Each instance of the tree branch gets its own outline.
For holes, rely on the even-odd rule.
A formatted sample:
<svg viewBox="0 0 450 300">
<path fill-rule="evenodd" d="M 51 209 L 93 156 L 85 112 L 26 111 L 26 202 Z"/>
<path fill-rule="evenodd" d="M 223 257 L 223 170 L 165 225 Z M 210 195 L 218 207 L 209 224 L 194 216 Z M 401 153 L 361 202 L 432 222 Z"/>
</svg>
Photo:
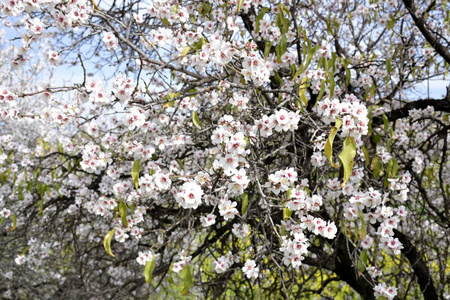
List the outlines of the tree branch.
<svg viewBox="0 0 450 300">
<path fill-rule="evenodd" d="M 445 61 L 450 64 L 450 53 L 447 48 L 442 45 L 438 40 L 436 36 L 428 29 L 423 17 L 418 17 L 416 14 L 416 9 L 414 6 L 414 0 L 402 0 L 409 13 L 414 21 L 416 25 L 430 45 L 435 49 L 438 54 L 442 56 Z"/>
<path fill-rule="evenodd" d="M 429 106 L 433 107 L 435 111 L 450 112 L 450 102 L 447 98 L 439 100 L 433 99 L 419 100 L 408 103 L 401 108 L 393 110 L 387 113 L 386 114 L 390 122 L 391 121 L 395 121 L 398 119 L 404 118 L 409 116 L 409 111 L 413 109 L 425 109 Z M 383 123 L 382 117 L 374 117 L 372 123 L 375 125 L 379 125 Z"/>
<path fill-rule="evenodd" d="M 414 245 L 410 242 L 407 236 L 398 230 L 394 229 L 395 236 L 403 245 L 402 253 L 404 254 L 409 261 L 413 269 L 418 281 L 420 288 L 425 299 L 439 299 L 431 276 L 428 268 L 423 259 L 421 255 Z"/>
</svg>

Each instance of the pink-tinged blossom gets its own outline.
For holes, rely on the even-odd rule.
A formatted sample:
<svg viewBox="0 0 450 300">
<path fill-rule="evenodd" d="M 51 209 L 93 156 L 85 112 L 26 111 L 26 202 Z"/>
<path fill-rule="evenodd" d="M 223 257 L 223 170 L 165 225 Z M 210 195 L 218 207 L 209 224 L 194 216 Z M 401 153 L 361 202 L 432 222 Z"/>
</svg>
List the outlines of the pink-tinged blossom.
<svg viewBox="0 0 450 300">
<path fill-rule="evenodd" d="M 275 131 L 279 132 L 284 131 L 284 132 L 297 130 L 296 129 L 298 128 L 298 124 L 300 120 L 299 114 L 295 112 L 292 112 L 282 109 L 274 113 L 270 118 L 272 124 L 271 126 Z"/>
<path fill-rule="evenodd" d="M 250 231 L 250 226 L 249 228 L 248 224 L 240 224 L 235 223 L 233 226 L 232 233 L 237 237 L 241 239 L 247 238 L 246 237 L 249 235 Z"/>
<path fill-rule="evenodd" d="M 381 269 L 380 271 L 377 267 L 371 266 L 369 267 L 366 268 L 366 269 L 369 274 L 372 278 L 376 278 L 382 275 Z"/>
<path fill-rule="evenodd" d="M 153 175 L 153 179 L 156 185 L 161 191 L 168 190 L 169 190 L 172 182 L 169 174 L 165 174 L 161 172 L 158 172 Z"/>
<path fill-rule="evenodd" d="M 134 90 L 135 85 L 132 79 L 127 77 L 121 73 L 120 73 L 114 78 L 113 85 L 113 94 L 119 99 L 121 103 L 125 103 L 129 101 Z"/>
<path fill-rule="evenodd" d="M 118 46 L 118 40 L 112 32 L 104 32 L 103 37 L 102 39 L 105 45 L 107 50 L 116 50 Z"/>
<path fill-rule="evenodd" d="M 255 261 L 253 260 L 247 260 L 242 268 L 242 270 L 246 276 L 246 277 L 250 279 L 253 278 L 258 278 L 259 273 L 259 269 L 256 265 Z"/>
<path fill-rule="evenodd" d="M 311 157 L 311 163 L 312 163 L 314 167 L 321 167 L 325 165 L 327 160 L 326 161 L 326 157 L 321 153 L 323 152 L 314 152 L 312 156 Z"/>
<path fill-rule="evenodd" d="M 6 208 L 3 208 L 0 212 L 0 218 L 8 218 L 11 214 L 10 210 Z"/>
<path fill-rule="evenodd" d="M 238 214 L 238 210 L 236 209 L 237 203 L 234 201 L 226 200 L 220 204 L 218 205 L 220 215 L 223 216 L 226 221 L 230 219 L 234 219 L 234 217 Z"/>
<path fill-rule="evenodd" d="M 365 235 L 367 236 L 361 241 L 361 247 L 364 249 L 370 249 L 370 248 L 373 244 L 374 239 L 369 235 Z"/>
<path fill-rule="evenodd" d="M 191 256 L 186 256 L 186 252 L 184 249 L 179 255 L 180 259 L 179 261 L 174 263 L 172 267 L 172 271 L 173 271 L 176 273 L 180 273 L 183 268 L 189 263 L 192 258 Z"/>
<path fill-rule="evenodd" d="M 150 251 L 139 252 L 138 258 L 135 260 L 141 265 L 146 265 L 146 263 L 152 261 L 154 254 L 149 250 Z"/>
<path fill-rule="evenodd" d="M 245 153 L 245 148 L 247 144 L 244 134 L 242 132 L 238 132 L 230 137 L 229 141 L 226 144 L 225 148 L 227 152 L 236 155 L 241 155 Z"/>
<path fill-rule="evenodd" d="M 337 228 L 334 222 L 332 222 L 328 221 L 328 224 L 324 227 L 320 233 L 323 237 L 330 239 L 336 238 Z"/>
<path fill-rule="evenodd" d="M 213 262 L 214 271 L 218 273 L 223 273 L 228 270 L 232 262 L 229 255 L 225 255 L 227 256 L 222 256 L 218 258 L 217 259 L 217 260 Z"/>
<path fill-rule="evenodd" d="M 115 240 L 121 243 L 124 243 L 129 236 L 122 228 L 117 228 L 116 226 L 115 235 Z"/>
<path fill-rule="evenodd" d="M 283 252 L 283 262 L 286 266 L 290 265 L 294 268 L 298 268 L 302 264 L 302 260 L 304 260 L 304 256 L 308 253 L 307 247 L 308 248 L 310 244 L 302 232 L 297 232 L 299 233 L 294 233 L 293 239 L 289 239 L 282 235 L 282 245 L 279 251 Z"/>
<path fill-rule="evenodd" d="M 55 66 L 59 65 L 61 63 L 60 58 L 57 52 L 55 51 L 48 51 L 47 54 L 47 58 L 50 63 Z"/>
<path fill-rule="evenodd" d="M 145 116 L 142 110 L 136 107 L 132 107 L 129 111 L 129 112 L 125 118 L 124 122 L 126 126 L 127 126 L 129 130 L 132 130 L 136 128 L 142 127 L 145 122 Z"/>
<path fill-rule="evenodd" d="M 200 217 L 200 220 L 203 227 L 208 227 L 216 223 L 216 216 L 213 214 L 208 214 L 208 215 Z"/>
<path fill-rule="evenodd" d="M 184 183 L 175 194 L 175 199 L 180 205 L 182 207 L 186 209 L 192 208 L 195 209 L 201 204 L 201 198 L 203 194 L 203 190 L 201 188 L 197 183 L 193 181 L 189 181 Z"/>
<path fill-rule="evenodd" d="M 246 173 L 245 169 L 238 169 L 240 170 L 234 172 L 233 176 L 231 178 L 232 182 L 228 184 L 228 193 L 230 193 L 230 195 L 237 196 L 242 194 L 245 188 L 246 189 L 250 181 L 247 176 Z"/>
<path fill-rule="evenodd" d="M 295 168 L 286 168 L 288 169 L 278 171 L 273 174 L 270 174 L 268 178 L 269 180 L 268 185 L 270 185 L 274 193 L 277 194 L 281 191 L 287 191 L 288 189 L 293 187 L 295 182 L 297 181 L 297 172 L 293 169 Z"/>
<path fill-rule="evenodd" d="M 397 288 L 393 287 L 389 287 L 384 283 L 379 283 L 381 284 L 377 284 L 374 288 L 374 295 L 376 298 L 380 297 L 384 297 L 389 300 L 390 300 L 394 299 L 397 294 Z"/>
<path fill-rule="evenodd" d="M 422 49 L 422 54 L 426 59 L 430 59 L 434 54 L 434 52 L 433 48 L 426 48 Z"/>
<path fill-rule="evenodd" d="M 140 24 L 144 21 L 143 14 L 144 13 L 140 12 L 138 13 L 134 13 L 132 14 L 133 18 L 136 22 L 136 23 Z"/>
<path fill-rule="evenodd" d="M 26 256 L 24 255 L 19 255 L 15 258 L 15 262 L 17 265 L 21 265 L 24 264 L 27 260 Z"/>
</svg>

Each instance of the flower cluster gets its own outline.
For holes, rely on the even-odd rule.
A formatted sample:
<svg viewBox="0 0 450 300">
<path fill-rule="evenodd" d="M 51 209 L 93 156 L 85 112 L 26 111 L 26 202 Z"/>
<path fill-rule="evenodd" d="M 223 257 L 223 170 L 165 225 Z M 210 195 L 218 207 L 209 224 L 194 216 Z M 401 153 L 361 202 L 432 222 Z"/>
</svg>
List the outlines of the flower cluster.
<svg viewBox="0 0 450 300">
<path fill-rule="evenodd" d="M 186 252 L 184 249 L 179 255 L 179 261 L 174 263 L 172 267 L 172 271 L 173 271 L 176 273 L 178 273 L 191 261 L 192 257 L 190 256 L 186 256 Z"/>
<path fill-rule="evenodd" d="M 146 263 L 152 261 L 154 257 L 154 254 L 149 250 L 147 251 L 141 252 L 140 251 L 137 259 L 138 264 L 142 265 L 146 265 Z"/>
<path fill-rule="evenodd" d="M 380 297 L 384 297 L 387 299 L 391 300 L 395 298 L 396 295 L 397 297 L 397 288 L 393 287 L 389 287 L 384 283 L 379 283 L 381 284 L 377 284 L 374 288 L 374 295 L 376 298 Z"/>
<path fill-rule="evenodd" d="M 80 164 L 82 169 L 87 172 L 91 173 L 95 173 L 106 168 L 108 163 L 112 161 L 108 153 L 101 151 L 100 147 L 92 143 L 90 143 L 83 147 L 83 152 L 82 161 Z"/>
<path fill-rule="evenodd" d="M 17 112 L 13 107 L 15 107 L 16 103 L 17 95 L 10 90 L 4 87 L 0 87 L 0 116 L 14 116 L 18 113 Z"/>
<path fill-rule="evenodd" d="M 218 273 L 223 273 L 227 271 L 233 263 L 235 263 L 239 262 L 239 256 L 234 255 L 230 252 L 229 251 L 226 255 L 218 257 L 213 263 L 214 271 Z"/>
<path fill-rule="evenodd" d="M 87 22 L 92 11 L 91 7 L 87 5 L 86 1 L 83 0 L 79 1 L 71 1 L 63 3 L 51 0 L 33 1 L 17 0 L 19 1 L 2 1 L 0 4 L 0 11 L 2 15 L 15 16 L 19 16 L 23 14 L 33 12 L 41 9 L 49 11 L 53 19 L 53 25 L 61 29 L 65 28 L 76 27 Z M 44 27 L 44 25 L 41 20 L 34 18 L 36 19 L 31 20 L 28 26 L 32 35 L 39 34 Z M 35 25 L 40 24 L 39 27 Z"/>
<path fill-rule="evenodd" d="M 132 107 L 128 112 L 124 120 L 125 125 L 127 126 L 129 130 L 134 130 L 137 126 L 138 128 L 143 126 L 146 120 L 145 114 L 143 113 L 142 109 L 136 107 Z"/>
<path fill-rule="evenodd" d="M 368 125 L 369 121 L 368 116 L 368 112 L 366 106 L 359 101 L 354 95 L 346 95 L 342 101 L 336 98 L 331 99 L 327 98 L 320 100 L 317 106 L 317 112 L 325 123 L 335 122 L 338 117 L 342 122 L 342 136 L 351 136 L 359 140 L 362 135 L 366 135 L 368 131 Z"/>
<path fill-rule="evenodd" d="M 276 111 L 273 115 L 269 116 L 263 115 L 262 118 L 256 121 L 253 129 L 254 133 L 263 137 L 268 137 L 272 135 L 274 130 L 277 132 L 282 132 L 293 131 L 297 129 L 300 118 L 299 114 L 295 112 L 287 111 L 284 109 Z"/>
<path fill-rule="evenodd" d="M 133 80 L 120 73 L 115 77 L 113 84 L 113 92 L 115 96 L 119 99 L 121 103 L 127 103 L 131 98 L 132 93 L 133 95 L 134 88 L 135 86 Z"/>
<path fill-rule="evenodd" d="M 104 105 L 108 104 L 112 101 L 111 100 L 108 94 L 101 83 L 95 80 L 91 79 L 89 79 L 86 84 L 85 90 L 89 93 L 89 99 L 88 97 L 89 102 L 94 103 L 92 104 Z"/>
<path fill-rule="evenodd" d="M 275 173 L 269 175 L 268 180 L 270 180 L 266 183 L 266 187 L 267 187 L 274 193 L 278 195 L 280 191 L 286 191 L 290 188 L 293 187 L 295 182 L 297 182 L 297 172 L 293 169 L 295 168 L 286 168 L 288 169 L 276 171 Z"/>
<path fill-rule="evenodd" d="M 203 194 L 203 191 L 200 185 L 193 181 L 187 181 L 178 189 L 174 193 L 175 200 L 185 209 L 191 208 L 195 209 L 202 203 L 201 198 Z"/>
<path fill-rule="evenodd" d="M 234 223 L 233 226 L 232 233 L 237 237 L 241 239 L 245 239 L 250 233 L 250 228 L 248 224 L 242 224 Z"/>
<path fill-rule="evenodd" d="M 265 62 L 261 59 L 256 56 L 250 56 L 244 55 L 243 67 L 242 72 L 246 81 L 252 81 L 256 86 L 260 86 L 265 83 L 269 81 L 270 74 L 269 69 Z"/>
<path fill-rule="evenodd" d="M 307 248 L 311 245 L 309 241 L 302 232 L 295 232 L 290 240 L 287 236 L 282 236 L 282 245 L 280 249 L 283 253 L 283 261 L 286 266 L 290 265 L 294 268 L 298 268 L 302 263 L 305 257 L 304 257 L 308 252 Z"/>
</svg>

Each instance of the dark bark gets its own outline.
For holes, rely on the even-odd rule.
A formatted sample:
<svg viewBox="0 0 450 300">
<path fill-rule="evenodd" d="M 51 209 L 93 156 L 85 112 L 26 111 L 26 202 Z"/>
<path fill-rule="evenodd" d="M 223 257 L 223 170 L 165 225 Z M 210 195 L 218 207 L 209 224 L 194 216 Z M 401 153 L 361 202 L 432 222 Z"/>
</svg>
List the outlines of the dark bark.
<svg viewBox="0 0 450 300">
<path fill-rule="evenodd" d="M 403 0 L 403 2 L 414 22 L 422 34 L 428 42 L 445 61 L 450 64 L 450 53 L 448 50 L 448 48 L 441 44 L 436 36 L 427 26 L 424 20 L 423 16 L 418 16 L 416 13 L 416 9 L 414 5 L 414 0 Z"/>
<path fill-rule="evenodd" d="M 355 249 L 354 245 L 341 233 L 338 236 L 336 240 L 336 249 L 335 268 L 334 272 L 344 281 L 348 284 L 356 291 L 360 294 L 363 299 L 370 300 L 375 300 L 373 288 L 374 284 L 370 275 L 365 271 L 364 273 L 360 273 L 355 266 L 354 260 L 352 260 L 351 253 L 354 253 Z"/>
<path fill-rule="evenodd" d="M 390 122 L 391 121 L 395 121 L 399 119 L 404 118 L 409 116 L 409 111 L 413 109 L 425 109 L 429 106 L 433 107 L 435 111 L 450 112 L 450 100 L 446 98 L 441 100 L 433 99 L 419 100 L 406 103 L 402 108 L 396 109 L 391 111 L 386 114 Z M 372 123 L 374 125 L 379 125 L 383 123 L 382 117 L 374 117 Z"/>
<path fill-rule="evenodd" d="M 410 241 L 406 235 L 399 231 L 394 229 L 395 236 L 403 245 L 402 253 L 409 260 L 411 267 L 412 267 L 417 278 L 417 280 L 425 300 L 431 300 L 438 299 L 437 291 L 436 290 L 431 276 L 429 270 L 420 253 L 414 245 Z"/>
</svg>

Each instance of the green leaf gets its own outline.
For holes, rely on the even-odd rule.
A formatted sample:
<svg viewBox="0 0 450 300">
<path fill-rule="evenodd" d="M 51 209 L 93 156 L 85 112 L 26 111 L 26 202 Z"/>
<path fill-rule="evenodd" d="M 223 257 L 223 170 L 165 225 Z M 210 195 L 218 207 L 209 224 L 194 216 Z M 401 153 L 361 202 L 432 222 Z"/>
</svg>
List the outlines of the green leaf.
<svg viewBox="0 0 450 300">
<path fill-rule="evenodd" d="M 0 179 L 2 186 L 5 184 L 9 177 L 11 173 L 11 169 L 7 168 L 4 172 L 0 173 Z"/>
<path fill-rule="evenodd" d="M 291 199 L 292 193 L 292 188 L 290 188 L 286 191 L 286 195 L 287 199 Z"/>
<path fill-rule="evenodd" d="M 387 115 L 383 113 L 382 118 L 383 118 L 384 128 L 385 131 L 389 131 L 389 121 Z"/>
<path fill-rule="evenodd" d="M 16 227 L 17 223 L 16 222 L 16 215 L 14 214 L 12 214 L 11 213 L 10 218 L 13 223 L 11 227 L 10 226 L 9 231 L 14 231 Z"/>
<path fill-rule="evenodd" d="M 172 92 L 170 93 L 165 95 L 163 98 L 164 101 L 169 101 L 177 97 L 181 96 L 181 93 L 178 93 Z"/>
<path fill-rule="evenodd" d="M 123 225 L 123 226 L 128 227 L 128 224 L 126 216 L 127 216 L 127 212 L 128 208 L 126 203 L 122 202 L 120 202 L 119 205 L 119 211 Z"/>
<path fill-rule="evenodd" d="M 359 230 L 359 238 L 362 240 L 366 237 L 367 233 L 366 222 L 365 222 L 363 213 L 360 211 L 358 212 L 361 225 L 360 229 Z"/>
<path fill-rule="evenodd" d="M 194 109 L 194 111 L 192 111 L 192 119 L 193 123 L 197 128 L 201 128 L 200 123 L 200 121 L 197 113 Z"/>
<path fill-rule="evenodd" d="M 274 77 L 280 85 L 283 85 L 284 83 L 283 79 L 282 79 L 278 73 L 279 72 L 275 72 Z"/>
<path fill-rule="evenodd" d="M 170 24 L 169 20 L 166 18 L 162 18 L 161 20 L 165 26 L 169 26 Z"/>
<path fill-rule="evenodd" d="M 399 166 L 396 159 L 395 158 L 391 158 L 388 163 L 386 167 L 387 178 L 393 178 L 396 176 L 399 169 Z"/>
<path fill-rule="evenodd" d="M 377 179 L 382 175 L 383 167 L 381 160 L 376 156 L 374 156 L 371 163 L 371 169 L 374 175 Z"/>
<path fill-rule="evenodd" d="M 187 295 L 191 286 L 193 282 L 193 279 L 189 264 L 188 266 L 187 264 L 181 271 L 181 276 L 183 283 L 183 288 L 182 293 L 185 297 Z"/>
<path fill-rule="evenodd" d="M 257 32 L 258 34 L 259 30 L 260 22 L 269 9 L 268 7 L 262 7 L 260 11 L 257 17 L 256 16 L 255 32 Z"/>
<path fill-rule="evenodd" d="M 318 48 L 318 46 L 313 47 L 308 43 L 305 44 L 308 46 L 304 46 L 304 51 L 307 47 L 309 49 L 308 53 L 306 53 L 305 57 L 306 55 L 305 63 L 301 65 L 293 77 L 294 78 L 295 78 L 304 72 L 309 66 L 314 55 Z"/>
<path fill-rule="evenodd" d="M 30 248 L 30 245 L 27 245 L 24 249 L 20 255 L 25 256 L 23 255 L 27 255 L 26 254 Z"/>
<path fill-rule="evenodd" d="M 205 38 L 201 37 L 203 38 L 201 38 L 194 43 L 193 44 L 193 48 L 197 50 L 201 50 L 203 45 L 205 45 L 207 43 Z"/>
<path fill-rule="evenodd" d="M 169 275 L 169 276 L 167 280 L 169 283 L 174 284 L 175 283 L 173 277 Z"/>
<path fill-rule="evenodd" d="M 246 193 L 245 192 L 242 196 L 242 206 L 241 213 L 242 211 L 242 216 L 245 215 L 246 212 L 248 208 L 249 203 L 248 194 Z"/>
<path fill-rule="evenodd" d="M 340 119 L 336 119 L 335 124 L 336 125 L 332 128 L 329 136 L 326 143 L 324 153 L 325 151 L 325 155 L 328 159 L 330 163 L 333 167 L 337 168 L 339 165 L 333 163 L 332 155 L 333 153 L 333 142 L 336 135 L 339 129 L 342 125 L 342 120 Z"/>
<path fill-rule="evenodd" d="M 63 147 L 61 143 L 58 143 L 58 151 L 59 153 L 63 153 Z"/>
<path fill-rule="evenodd" d="M 272 45 L 273 43 L 271 42 L 266 42 L 265 45 L 264 54 L 264 58 L 267 59 L 270 53 L 271 47 L 272 49 Z"/>
<path fill-rule="evenodd" d="M 356 144 L 354 138 L 350 136 L 348 136 L 344 141 L 344 147 L 341 153 L 339 154 L 339 158 L 343 166 L 344 170 L 344 176 L 343 181 L 341 185 L 342 188 L 351 176 L 354 162 L 354 158 L 356 154 Z"/>
<path fill-rule="evenodd" d="M 278 64 L 279 63 L 281 63 L 281 58 L 282 54 L 281 51 L 281 47 L 279 44 L 275 46 L 275 50 Z"/>
<path fill-rule="evenodd" d="M 391 73 L 392 68 L 391 63 L 391 58 L 390 58 L 386 60 L 386 67 L 388 74 Z"/>
<path fill-rule="evenodd" d="M 284 208 L 283 209 L 283 219 L 285 220 L 291 217 L 291 216 L 293 212 L 293 211 L 286 207 Z"/>
<path fill-rule="evenodd" d="M 373 141 L 376 143 L 374 144 L 378 144 L 381 140 L 381 135 L 377 134 L 375 134 L 373 138 Z"/>
<path fill-rule="evenodd" d="M 346 81 L 346 87 L 348 87 L 350 83 L 351 77 L 351 72 L 349 68 L 347 67 L 345 67 Z"/>
<path fill-rule="evenodd" d="M 182 50 L 180 55 L 181 55 L 182 58 L 186 56 L 189 52 L 191 48 L 190 46 L 185 46 Z"/>
<path fill-rule="evenodd" d="M 38 202 L 36 203 L 38 207 L 38 213 L 42 218 L 43 213 L 44 205 L 43 207 L 43 202 L 42 200 L 38 200 L 40 201 L 36 201 Z"/>
<path fill-rule="evenodd" d="M 317 97 L 316 105 L 318 104 L 321 99 L 325 91 L 326 85 L 324 81 L 322 81 L 321 84 L 321 88 Z"/>
<path fill-rule="evenodd" d="M 18 199 L 20 200 L 24 200 L 23 189 L 23 181 L 21 181 L 18 187 Z"/>
<path fill-rule="evenodd" d="M 152 275 L 154 268 L 155 270 L 156 263 L 156 259 L 155 255 L 153 255 L 152 260 L 146 263 L 144 271 L 144 275 L 146 283 L 150 283 L 152 279 Z"/>
<path fill-rule="evenodd" d="M 375 97 L 376 93 L 376 86 L 375 82 L 373 82 L 370 89 L 369 97 L 371 98 Z"/>
<path fill-rule="evenodd" d="M 306 108 L 308 104 L 308 98 L 307 100 L 305 89 L 301 88 L 299 90 L 299 94 L 301 101 Z"/>
<path fill-rule="evenodd" d="M 361 273 L 365 271 L 366 267 L 365 266 L 361 261 L 362 260 L 358 260 L 357 266 L 358 264 L 358 269 Z"/>
<path fill-rule="evenodd" d="M 110 257 L 115 257 L 111 250 L 111 240 L 114 235 L 116 229 L 115 228 L 113 229 L 107 233 L 104 239 L 104 247 L 108 255 L 112 256 Z"/>
<path fill-rule="evenodd" d="M 328 75 L 330 84 L 330 98 L 334 96 L 335 86 L 335 81 L 334 77 L 333 72 L 332 70 Z"/>
<path fill-rule="evenodd" d="M 134 184 L 136 189 L 140 188 L 139 187 L 139 174 L 141 170 L 140 160 L 135 160 L 137 161 L 134 161 L 131 172 L 132 178 Z"/>
<path fill-rule="evenodd" d="M 360 257 L 365 266 L 369 265 L 367 264 L 369 263 L 367 250 L 362 250 L 361 253 Z"/>
<path fill-rule="evenodd" d="M 44 195 L 48 187 L 47 186 L 47 185 L 42 182 L 38 181 L 36 184 L 36 188 L 41 198 L 43 198 Z"/>
<path fill-rule="evenodd" d="M 241 9 L 244 2 L 244 0 L 238 0 L 237 7 L 237 14 L 239 14 Z"/>
<path fill-rule="evenodd" d="M 369 153 L 367 149 L 363 144 L 361 147 L 361 148 L 363 151 L 364 156 L 365 160 L 365 167 L 367 167 L 368 166 L 370 162 L 370 158 Z"/>
<path fill-rule="evenodd" d="M 281 55 L 282 55 L 286 52 L 287 48 L 287 39 L 286 35 L 282 35 L 280 45 Z"/>
</svg>

